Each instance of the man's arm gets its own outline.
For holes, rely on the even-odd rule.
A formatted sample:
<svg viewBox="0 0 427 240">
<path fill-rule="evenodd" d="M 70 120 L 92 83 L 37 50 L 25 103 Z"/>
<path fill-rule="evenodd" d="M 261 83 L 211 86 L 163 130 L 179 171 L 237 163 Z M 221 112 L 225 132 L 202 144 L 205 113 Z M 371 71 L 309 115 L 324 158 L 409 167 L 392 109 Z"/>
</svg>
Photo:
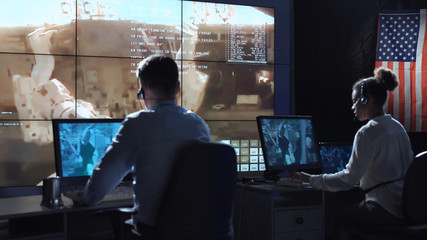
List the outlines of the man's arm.
<svg viewBox="0 0 427 240">
<path fill-rule="evenodd" d="M 112 143 L 108 148 L 104 156 L 94 169 L 92 174 L 85 187 L 82 199 L 82 204 L 93 205 L 102 200 L 104 196 L 116 187 L 133 166 L 136 155 L 136 141 L 130 119 L 125 119 L 122 124 L 122 125 L 117 134 L 114 138 Z"/>
</svg>

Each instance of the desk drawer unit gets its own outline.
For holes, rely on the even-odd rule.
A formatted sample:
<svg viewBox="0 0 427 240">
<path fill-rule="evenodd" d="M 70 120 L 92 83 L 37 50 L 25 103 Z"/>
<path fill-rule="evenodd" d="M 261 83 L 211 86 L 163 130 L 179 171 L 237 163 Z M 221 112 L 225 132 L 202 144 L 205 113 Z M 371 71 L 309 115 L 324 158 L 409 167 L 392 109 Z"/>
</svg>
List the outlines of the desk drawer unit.
<svg viewBox="0 0 427 240">
<path fill-rule="evenodd" d="M 322 239 L 322 223 L 323 213 L 322 208 L 304 208 L 302 209 L 276 210 L 274 213 L 274 225 L 275 239 Z"/>
<path fill-rule="evenodd" d="M 322 232 L 320 231 L 303 231 L 301 232 L 285 232 L 277 233 L 274 239 L 277 240 L 317 240 L 322 239 L 318 237 L 321 236 Z"/>
</svg>

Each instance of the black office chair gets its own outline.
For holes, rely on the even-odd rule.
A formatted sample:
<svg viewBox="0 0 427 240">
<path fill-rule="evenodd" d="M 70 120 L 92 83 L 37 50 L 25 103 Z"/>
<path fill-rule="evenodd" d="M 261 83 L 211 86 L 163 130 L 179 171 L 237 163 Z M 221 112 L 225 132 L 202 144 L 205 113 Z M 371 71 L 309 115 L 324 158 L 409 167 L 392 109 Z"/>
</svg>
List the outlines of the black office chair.
<svg viewBox="0 0 427 240">
<path fill-rule="evenodd" d="M 405 219 L 405 224 L 396 226 L 362 226 L 356 229 L 366 237 L 370 239 L 387 239 L 410 240 L 412 239 L 417 240 L 423 240 L 427 239 L 427 179 L 426 175 L 427 167 L 427 150 L 417 155 L 410 165 L 406 174 L 404 181 L 402 204 L 402 209 Z"/>
<path fill-rule="evenodd" d="M 159 211 L 155 228 L 154 240 L 191 240 L 195 239 L 214 240 L 229 240 L 233 239 L 233 227 L 232 223 L 233 209 L 233 199 L 236 186 L 237 176 L 236 156 L 234 148 L 229 145 L 221 143 L 212 143 L 192 142 L 182 146 L 178 151 L 176 156 L 174 165 L 166 191 Z M 120 233 L 121 237 L 128 237 L 127 233 Z M 125 227 L 119 231 L 128 231 Z M 144 232 L 141 233 L 144 238 Z"/>
</svg>

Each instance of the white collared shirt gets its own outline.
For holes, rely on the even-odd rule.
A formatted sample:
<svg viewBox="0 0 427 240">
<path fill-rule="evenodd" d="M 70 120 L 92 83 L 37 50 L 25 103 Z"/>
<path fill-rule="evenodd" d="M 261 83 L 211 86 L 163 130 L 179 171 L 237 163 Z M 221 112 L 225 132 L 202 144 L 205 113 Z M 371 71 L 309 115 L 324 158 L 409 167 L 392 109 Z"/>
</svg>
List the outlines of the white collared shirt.
<svg viewBox="0 0 427 240">
<path fill-rule="evenodd" d="M 409 138 L 403 126 L 389 115 L 387 114 L 373 119 L 359 129 L 355 136 L 353 144 L 353 150 L 349 162 L 344 170 L 333 174 L 328 174 L 314 175 L 310 177 L 310 183 L 314 188 L 329 191 L 339 191 L 348 190 L 358 183 L 362 189 L 367 189 L 380 183 L 397 179 L 405 176 L 410 163 L 414 158 Z M 365 199 L 369 201 L 375 201 L 392 214 L 399 217 L 403 217 L 401 206 L 403 187 L 403 179 L 377 188 L 366 194 Z"/>
</svg>

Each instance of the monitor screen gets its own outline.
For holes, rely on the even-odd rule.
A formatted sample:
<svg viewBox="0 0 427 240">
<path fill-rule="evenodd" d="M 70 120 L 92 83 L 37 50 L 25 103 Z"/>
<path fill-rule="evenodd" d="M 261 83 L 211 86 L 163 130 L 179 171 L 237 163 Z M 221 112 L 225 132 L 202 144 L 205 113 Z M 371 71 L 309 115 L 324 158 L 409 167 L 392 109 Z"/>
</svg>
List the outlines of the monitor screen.
<svg viewBox="0 0 427 240">
<path fill-rule="evenodd" d="M 57 175 L 63 178 L 62 181 L 66 185 L 68 180 L 73 178 L 86 180 L 92 173 L 95 166 L 101 159 L 121 126 L 122 119 L 53 119 L 53 129 L 55 152 L 55 159 Z"/>
<path fill-rule="evenodd" d="M 267 171 L 280 172 L 287 170 L 321 169 L 321 161 L 319 156 L 318 145 L 314 131 L 311 117 L 307 116 L 257 116 L 257 121 L 259 133 L 263 151 L 264 159 Z"/>
<path fill-rule="evenodd" d="M 319 145 L 320 156 L 322 161 L 323 173 L 334 173 L 344 170 L 351 156 L 353 147 L 351 143 L 337 142 L 320 142 Z"/>
</svg>

